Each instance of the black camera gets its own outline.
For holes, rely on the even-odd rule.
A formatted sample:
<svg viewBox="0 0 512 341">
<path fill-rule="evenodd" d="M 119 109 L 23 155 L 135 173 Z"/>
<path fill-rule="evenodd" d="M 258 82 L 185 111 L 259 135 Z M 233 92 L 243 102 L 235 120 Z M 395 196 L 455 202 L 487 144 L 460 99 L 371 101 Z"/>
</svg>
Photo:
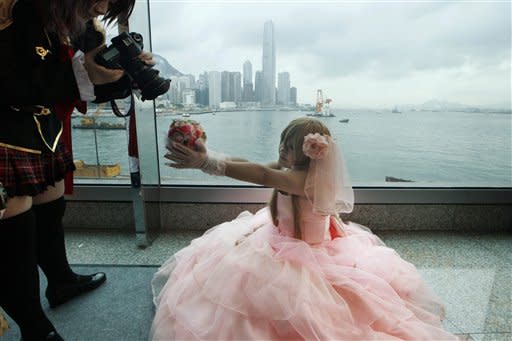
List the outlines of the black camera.
<svg viewBox="0 0 512 341">
<path fill-rule="evenodd" d="M 142 100 L 152 100 L 161 95 L 167 92 L 170 86 L 170 80 L 159 77 L 159 71 L 148 65 L 138 58 L 143 49 L 143 38 L 141 34 L 133 32 L 129 33 L 124 32 L 111 39 L 112 44 L 99 52 L 95 58 L 96 63 L 110 69 L 124 69 L 131 78 L 137 83 L 142 95 Z"/>
</svg>

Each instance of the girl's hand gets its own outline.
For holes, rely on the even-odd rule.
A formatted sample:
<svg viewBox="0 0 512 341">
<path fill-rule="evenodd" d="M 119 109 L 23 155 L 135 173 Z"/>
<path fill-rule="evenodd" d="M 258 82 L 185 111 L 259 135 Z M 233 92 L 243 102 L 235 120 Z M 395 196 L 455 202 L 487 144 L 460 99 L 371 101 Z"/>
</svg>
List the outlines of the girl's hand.
<svg viewBox="0 0 512 341">
<path fill-rule="evenodd" d="M 102 66 L 96 63 L 94 59 L 96 55 L 106 45 L 101 45 L 85 54 L 84 59 L 84 66 L 92 83 L 97 85 L 106 84 L 118 81 L 124 74 L 124 70 L 118 69 L 109 69 Z"/>
<path fill-rule="evenodd" d="M 169 160 L 174 162 L 165 164 L 169 166 L 175 168 L 185 168 L 200 169 L 205 163 L 208 160 L 207 151 L 203 141 L 199 138 L 196 142 L 196 150 L 187 147 L 180 143 L 172 142 L 171 145 L 166 147 L 169 152 L 163 156 Z"/>
</svg>

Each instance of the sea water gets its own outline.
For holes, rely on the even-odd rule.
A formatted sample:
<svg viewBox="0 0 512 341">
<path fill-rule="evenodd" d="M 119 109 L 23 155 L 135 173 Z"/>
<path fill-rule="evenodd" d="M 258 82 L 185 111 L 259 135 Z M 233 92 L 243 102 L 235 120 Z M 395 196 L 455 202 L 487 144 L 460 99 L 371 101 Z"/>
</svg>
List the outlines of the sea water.
<svg viewBox="0 0 512 341">
<path fill-rule="evenodd" d="M 497 113 L 435 112 L 407 112 L 397 113 L 369 110 L 339 110 L 332 110 L 336 117 L 324 117 L 318 118 L 326 124 L 343 151 L 354 186 L 477 187 L 512 187 L 512 163 L 511 159 L 512 115 Z M 277 160 L 280 133 L 292 119 L 307 115 L 302 111 L 240 111 L 236 112 L 221 112 L 193 115 L 189 118 L 198 121 L 204 128 L 207 134 L 207 145 L 209 149 L 228 155 L 240 157 L 257 162 L 271 162 Z M 115 181 L 124 180 L 129 183 L 129 168 L 127 148 L 127 132 L 123 130 L 94 130 L 72 129 L 74 157 L 91 164 L 121 164 L 121 175 Z M 166 166 L 164 138 L 170 123 L 181 115 L 158 115 L 156 119 L 159 162 L 154 167 L 159 167 L 162 184 L 221 185 L 243 185 L 244 183 L 223 177 L 210 177 L 197 170 L 177 170 Z M 117 122 L 124 119 L 111 116 L 100 116 L 97 121 Z M 385 177 L 392 177 L 412 182 L 388 182 Z M 81 117 L 73 117 L 73 123 L 78 123 Z"/>
</svg>

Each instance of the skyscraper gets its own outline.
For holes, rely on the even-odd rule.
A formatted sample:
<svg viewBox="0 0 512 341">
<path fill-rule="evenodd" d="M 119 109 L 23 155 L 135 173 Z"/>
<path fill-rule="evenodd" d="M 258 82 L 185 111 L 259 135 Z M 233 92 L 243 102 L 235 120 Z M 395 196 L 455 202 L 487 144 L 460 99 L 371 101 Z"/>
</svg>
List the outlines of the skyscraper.
<svg viewBox="0 0 512 341">
<path fill-rule="evenodd" d="M 291 87 L 290 90 L 290 104 L 293 105 L 297 105 L 297 88 L 295 87 Z"/>
<path fill-rule="evenodd" d="M 248 60 L 244 62 L 243 67 L 243 84 L 252 84 L 252 65 L 250 61 Z"/>
<path fill-rule="evenodd" d="M 208 74 L 209 73 L 205 72 L 204 73 L 199 75 L 197 85 L 198 88 L 196 92 L 196 99 L 199 104 L 206 106 L 209 104 L 209 103 L 208 99 L 209 95 Z"/>
<path fill-rule="evenodd" d="M 243 67 L 243 83 L 242 96 L 242 100 L 246 102 L 251 101 L 253 101 L 253 91 L 252 70 L 252 66 L 251 62 L 247 60 L 247 61 L 244 62 Z"/>
<path fill-rule="evenodd" d="M 235 102 L 237 103 L 241 101 L 241 73 L 237 72 L 223 71 L 221 74 L 221 96 L 222 102 Z"/>
<path fill-rule="evenodd" d="M 288 72 L 282 72 L 278 74 L 278 93 L 277 104 L 287 105 L 290 104 L 290 76 Z"/>
<path fill-rule="evenodd" d="M 263 88 L 263 75 L 262 71 L 256 71 L 255 76 L 255 86 L 254 97 L 254 101 L 259 102 L 263 101 L 262 100 Z"/>
<path fill-rule="evenodd" d="M 212 108 L 218 108 L 221 101 L 221 76 L 220 72 L 216 71 L 211 71 L 208 73 L 209 95 L 209 106 Z"/>
<path fill-rule="evenodd" d="M 230 101 L 230 102 L 234 101 L 233 95 L 232 84 L 231 80 L 230 73 L 229 71 L 222 71 L 221 76 L 221 101 L 224 102 Z"/>
<path fill-rule="evenodd" d="M 233 99 L 234 102 L 238 103 L 241 101 L 242 97 L 242 86 L 241 88 L 242 80 L 242 76 L 240 72 L 231 72 L 230 75 L 230 79 L 232 83 Z"/>
<path fill-rule="evenodd" d="M 275 97 L 276 59 L 274 28 L 273 22 L 270 20 L 265 22 L 264 26 L 263 47 L 262 69 L 263 75 L 262 100 L 261 101 L 263 105 L 275 105 Z"/>
</svg>

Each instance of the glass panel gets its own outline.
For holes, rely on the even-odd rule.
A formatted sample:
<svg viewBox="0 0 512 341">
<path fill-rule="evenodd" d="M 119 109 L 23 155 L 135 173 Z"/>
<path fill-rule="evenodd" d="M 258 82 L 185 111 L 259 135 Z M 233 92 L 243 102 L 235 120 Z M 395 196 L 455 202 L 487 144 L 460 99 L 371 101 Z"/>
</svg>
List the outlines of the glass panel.
<svg viewBox="0 0 512 341">
<path fill-rule="evenodd" d="M 130 173 L 128 151 L 128 117 L 119 117 L 114 114 L 110 102 L 98 104 L 90 102 L 87 106 L 87 114 L 83 115 L 75 109 L 72 115 L 72 127 L 73 155 L 77 169 L 74 174 L 74 182 L 78 184 L 130 184 Z M 106 43 L 110 46 L 110 40 L 119 34 L 117 25 L 106 26 Z M 115 100 L 121 115 L 127 114 L 130 104 L 130 99 L 121 100 Z"/>
<path fill-rule="evenodd" d="M 279 134 L 291 119 L 313 113 L 317 107 L 320 113 L 333 115 L 319 117 L 342 145 L 355 186 L 446 187 L 512 187 L 511 144 L 511 34 L 510 3 L 487 2 L 467 3 L 334 3 L 246 2 L 150 1 L 152 44 L 161 72 L 172 79 L 172 89 L 156 101 L 160 154 L 164 154 L 163 139 L 172 120 L 186 116 L 201 123 L 208 135 L 208 147 L 215 151 L 260 162 L 276 160 Z M 165 160 L 160 160 L 162 184 L 243 185 L 228 178 L 207 176 L 196 170 L 174 170 L 164 165 Z"/>
<path fill-rule="evenodd" d="M 186 116 L 200 122 L 208 133 L 208 147 L 215 151 L 260 162 L 276 160 L 279 134 L 291 119 L 313 113 L 320 102 L 324 113 L 329 112 L 335 116 L 321 118 L 342 145 L 355 186 L 446 187 L 512 187 L 511 112 L 511 35 L 510 2 L 445 3 L 289 3 L 149 1 L 152 50 L 162 75 L 172 79 L 172 89 L 156 101 L 158 153 L 164 155 L 164 139 L 171 120 Z M 158 161 L 162 183 L 200 185 L 247 185 L 224 177 L 211 177 L 194 170 L 174 170 L 164 165 L 165 159 Z M 273 77 L 274 92 L 264 92 L 263 59 L 272 59 L 272 50 L 263 53 L 263 46 L 271 45 L 273 35 L 275 58 Z M 110 131 L 116 138 L 99 137 L 100 144 L 105 143 L 104 163 L 126 154 L 111 148 L 113 141 L 126 142 L 122 131 Z M 91 154 L 93 135 L 81 138 L 74 136 L 75 155 L 81 153 L 79 144 Z M 93 152 L 87 159 L 93 161 L 97 158 Z M 264 45 L 265 22 L 268 36 Z"/>
<path fill-rule="evenodd" d="M 88 114 L 84 115 L 75 111 L 72 116 L 73 155 L 77 169 L 74 174 L 74 183 L 81 184 L 99 183 L 118 184 L 130 184 L 130 172 L 128 162 L 128 147 L 127 118 L 118 117 L 114 115 L 109 103 L 97 105 L 88 102 Z M 125 104 L 118 100 L 120 110 L 125 111 L 129 103 Z"/>
</svg>

